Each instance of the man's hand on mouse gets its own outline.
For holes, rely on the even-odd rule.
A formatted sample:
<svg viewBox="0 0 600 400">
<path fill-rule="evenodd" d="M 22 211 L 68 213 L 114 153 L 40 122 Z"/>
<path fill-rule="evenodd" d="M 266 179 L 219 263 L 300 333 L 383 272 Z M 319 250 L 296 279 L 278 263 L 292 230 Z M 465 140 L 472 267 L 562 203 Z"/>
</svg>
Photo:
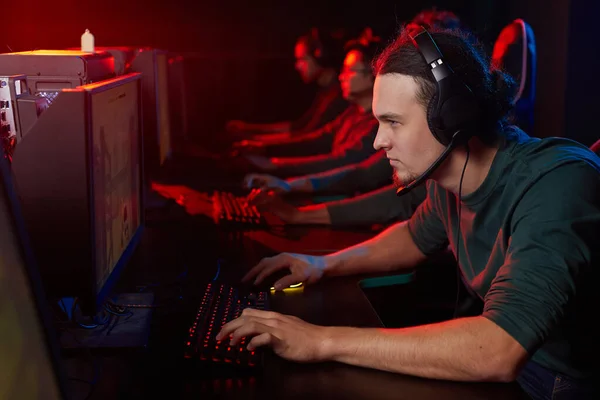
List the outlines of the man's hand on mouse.
<svg viewBox="0 0 600 400">
<path fill-rule="evenodd" d="M 275 290 L 282 290 L 296 283 L 311 284 L 317 282 L 323 275 L 326 264 L 324 256 L 314 256 L 290 253 L 283 253 L 272 257 L 264 258 L 243 277 L 242 282 L 248 282 L 254 279 L 254 284 L 258 285 L 268 276 L 279 270 L 288 269 L 290 274 L 278 280 L 274 285 Z"/>
<path fill-rule="evenodd" d="M 325 360 L 329 341 L 329 328 L 310 324 L 294 316 L 283 315 L 279 313 L 246 308 L 240 317 L 224 325 L 216 338 L 220 340 L 229 336 L 231 345 L 235 345 L 244 337 L 253 337 L 248 344 L 247 348 L 251 351 L 262 346 L 271 346 L 276 354 L 286 359 L 301 362 L 316 362 Z"/>
</svg>

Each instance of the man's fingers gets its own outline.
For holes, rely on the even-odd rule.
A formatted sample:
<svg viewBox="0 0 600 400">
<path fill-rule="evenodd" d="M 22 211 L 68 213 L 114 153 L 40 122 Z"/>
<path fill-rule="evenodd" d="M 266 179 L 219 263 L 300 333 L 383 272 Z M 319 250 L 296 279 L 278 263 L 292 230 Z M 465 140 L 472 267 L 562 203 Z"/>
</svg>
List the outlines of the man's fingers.
<svg viewBox="0 0 600 400">
<path fill-rule="evenodd" d="M 258 189 L 254 189 L 254 191 L 249 195 L 247 200 L 249 205 L 261 205 L 269 202 L 272 200 L 270 195 L 264 190 Z"/>
<path fill-rule="evenodd" d="M 255 319 L 247 320 L 244 319 L 245 323 L 237 328 L 237 329 L 231 332 L 232 339 L 231 337 L 230 343 L 232 346 L 237 344 L 239 340 L 245 337 L 259 335 L 265 333 L 273 333 L 274 328 Z"/>
<path fill-rule="evenodd" d="M 248 195 L 246 201 L 250 204 L 253 202 L 259 191 L 259 189 L 253 188 L 249 194 Z"/>
<path fill-rule="evenodd" d="M 248 188 L 250 188 L 254 187 L 255 181 L 257 177 L 255 174 L 248 174 L 244 179 L 244 186 Z"/>
<path fill-rule="evenodd" d="M 272 346 L 278 340 L 273 334 L 265 332 L 252 338 L 248 344 L 247 347 L 248 350 L 252 351 L 259 347 L 270 345 Z"/>
<path fill-rule="evenodd" d="M 247 308 L 242 311 L 242 316 L 259 318 L 266 319 L 279 319 L 282 315 L 279 313 L 271 311 L 260 310 L 252 308 Z"/>
<path fill-rule="evenodd" d="M 303 283 L 303 280 L 294 274 L 293 273 L 291 274 L 286 276 L 278 280 L 274 285 L 275 290 L 282 290 L 291 286 L 299 283 Z"/>
<path fill-rule="evenodd" d="M 281 261 L 277 262 L 273 262 L 271 263 L 261 270 L 255 280 L 255 284 L 258 284 L 262 282 L 266 277 L 275 272 L 281 269 L 285 268 L 289 268 L 289 263 Z"/>
<path fill-rule="evenodd" d="M 263 258 L 260 262 L 249 271 L 246 274 L 242 279 L 242 282 L 246 282 L 256 277 L 262 269 L 266 268 L 271 262 L 272 258 Z"/>
<path fill-rule="evenodd" d="M 256 189 L 260 189 L 266 186 L 267 184 L 267 182 L 265 178 L 259 175 L 255 175 L 252 180 L 252 185 L 251 187 Z"/>
<path fill-rule="evenodd" d="M 237 318 L 233 320 L 222 326 L 221 330 L 220 331 L 216 336 L 216 340 L 221 340 L 226 337 L 227 337 L 242 326 L 243 326 L 245 322 L 246 322 L 244 318 Z"/>
<path fill-rule="evenodd" d="M 274 327 L 279 323 L 275 320 L 279 320 L 282 318 L 282 314 L 271 311 L 260 310 L 252 308 L 247 308 L 242 312 L 241 316 L 229 322 L 222 327 L 221 330 L 217 336 L 217 340 L 221 340 L 231 334 L 242 326 L 251 322 L 255 322 Z"/>
</svg>

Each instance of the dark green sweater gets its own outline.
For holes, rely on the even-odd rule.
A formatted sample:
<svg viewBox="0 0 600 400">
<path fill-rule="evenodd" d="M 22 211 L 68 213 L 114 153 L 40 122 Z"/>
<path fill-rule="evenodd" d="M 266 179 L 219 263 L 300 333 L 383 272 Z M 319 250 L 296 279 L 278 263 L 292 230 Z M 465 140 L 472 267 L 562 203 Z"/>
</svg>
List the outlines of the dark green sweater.
<svg viewBox="0 0 600 400">
<path fill-rule="evenodd" d="M 325 203 L 329 212 L 332 226 L 340 227 L 347 226 L 363 226 L 377 224 L 388 224 L 409 219 L 426 196 L 425 186 L 421 185 L 415 188 L 410 192 L 399 198 L 396 193 L 397 191 L 396 185 L 392 184 L 376 190 L 351 198 Z"/>
<path fill-rule="evenodd" d="M 484 301 L 483 316 L 494 322 L 519 342 L 539 365 L 575 378 L 598 375 L 600 333 L 594 328 L 600 315 L 598 269 L 600 261 L 600 159 L 583 145 L 570 140 L 557 138 L 534 139 L 514 127 L 508 129 L 506 138 L 496 156 L 486 179 L 476 191 L 462 198 L 459 250 L 460 271 L 471 287 Z M 427 255 L 446 248 L 449 243 L 456 256 L 457 247 L 458 213 L 457 196 L 431 181 L 428 185 L 428 196 L 410 220 L 409 228 L 416 245 Z"/>
</svg>

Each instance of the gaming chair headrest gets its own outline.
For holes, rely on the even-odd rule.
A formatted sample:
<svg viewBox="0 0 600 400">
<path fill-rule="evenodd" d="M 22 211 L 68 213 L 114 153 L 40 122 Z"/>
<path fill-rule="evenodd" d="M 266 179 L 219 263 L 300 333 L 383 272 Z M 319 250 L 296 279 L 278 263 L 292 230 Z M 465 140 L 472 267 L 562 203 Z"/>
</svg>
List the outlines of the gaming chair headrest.
<svg viewBox="0 0 600 400">
<path fill-rule="evenodd" d="M 515 109 L 513 119 L 513 123 L 525 130 L 530 130 L 533 125 L 533 114 L 535 101 L 536 83 L 536 50 L 534 33 L 530 25 L 521 19 L 516 19 L 502 29 L 495 43 L 492 56 L 492 67 L 502 69 L 511 75 L 517 83 L 517 89 L 514 100 Z"/>
<path fill-rule="evenodd" d="M 600 139 L 590 146 L 590 148 L 596 155 L 600 156 Z"/>
</svg>

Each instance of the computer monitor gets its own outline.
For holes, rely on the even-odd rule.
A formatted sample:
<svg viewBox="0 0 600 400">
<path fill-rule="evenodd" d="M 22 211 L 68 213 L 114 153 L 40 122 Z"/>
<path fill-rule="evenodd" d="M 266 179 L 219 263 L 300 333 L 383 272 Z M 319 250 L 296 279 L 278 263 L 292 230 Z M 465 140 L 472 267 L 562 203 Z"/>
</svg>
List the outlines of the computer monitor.
<svg viewBox="0 0 600 400">
<path fill-rule="evenodd" d="M 94 210 L 93 220 L 95 240 L 96 264 L 96 291 L 106 289 L 106 284 L 134 235 L 141 226 L 141 202 L 140 198 L 141 184 L 140 142 L 138 85 L 134 81 L 108 90 L 89 89 L 91 104 L 92 156 L 92 186 Z"/>
<path fill-rule="evenodd" d="M 58 359 L 58 344 L 49 323 L 49 317 L 46 311 L 47 306 L 28 242 L 5 158 L 0 156 L 0 372 L 0 400 L 19 399 L 63 399 L 65 393 L 62 373 Z"/>
<path fill-rule="evenodd" d="M 144 157 L 145 171 L 148 178 L 156 175 L 161 167 L 172 154 L 171 131 L 169 95 L 169 75 L 168 51 L 151 48 L 140 48 L 121 46 L 109 47 L 96 47 L 97 50 L 111 54 L 115 60 L 116 70 L 125 73 L 141 73 L 142 77 Z"/>
<path fill-rule="evenodd" d="M 143 169 L 141 126 L 141 74 L 129 74 L 110 80 L 61 91 L 48 109 L 41 114 L 26 136 L 15 147 L 12 160 L 12 167 L 26 223 L 47 292 L 53 297 L 76 297 L 83 315 L 94 315 L 110 293 L 121 270 L 125 266 L 136 247 L 144 225 L 142 185 Z"/>
</svg>

